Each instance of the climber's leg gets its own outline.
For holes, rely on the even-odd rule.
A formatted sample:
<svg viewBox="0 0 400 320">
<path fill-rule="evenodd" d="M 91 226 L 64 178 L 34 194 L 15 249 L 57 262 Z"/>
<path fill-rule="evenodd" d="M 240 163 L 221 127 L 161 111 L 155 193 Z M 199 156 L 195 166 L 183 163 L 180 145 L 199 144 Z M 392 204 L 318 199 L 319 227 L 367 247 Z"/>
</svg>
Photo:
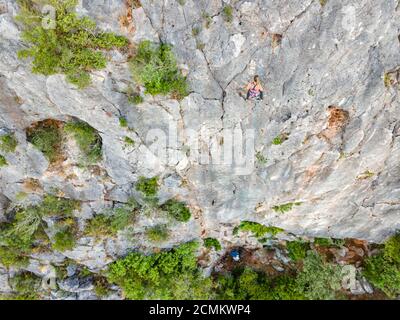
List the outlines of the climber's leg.
<svg viewBox="0 0 400 320">
<path fill-rule="evenodd" d="M 259 96 L 260 100 L 263 100 L 264 96 L 263 95 L 263 91 L 260 91 L 260 95 Z"/>
<path fill-rule="evenodd" d="M 246 99 L 247 101 L 250 97 L 250 91 L 249 89 L 247 93 Z"/>
</svg>

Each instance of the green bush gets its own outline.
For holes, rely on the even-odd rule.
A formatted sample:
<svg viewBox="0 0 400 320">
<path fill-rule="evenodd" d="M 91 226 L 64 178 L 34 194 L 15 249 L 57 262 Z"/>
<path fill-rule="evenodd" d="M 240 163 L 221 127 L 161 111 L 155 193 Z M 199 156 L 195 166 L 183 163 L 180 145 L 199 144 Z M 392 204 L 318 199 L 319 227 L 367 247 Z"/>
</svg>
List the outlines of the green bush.
<svg viewBox="0 0 400 320">
<path fill-rule="evenodd" d="M 145 196 L 149 198 L 153 198 L 157 195 L 159 187 L 158 180 L 158 176 L 151 178 L 140 177 L 136 185 L 136 190 L 142 192 Z"/>
<path fill-rule="evenodd" d="M 127 46 L 128 42 L 124 37 L 110 33 L 100 32 L 96 26 L 96 23 L 87 17 L 80 17 L 73 11 L 77 4 L 77 0 L 48 0 L 43 3 L 52 5 L 56 10 L 56 16 L 55 27 L 46 29 L 41 25 L 45 18 L 41 12 L 41 8 L 34 1 L 20 0 L 20 10 L 17 20 L 22 23 L 23 28 L 22 39 L 28 44 L 29 48 L 22 50 L 18 53 L 19 58 L 32 58 L 32 72 L 48 76 L 59 73 L 66 74 L 66 80 L 80 88 L 84 88 L 90 84 L 90 71 L 102 69 L 106 67 L 106 58 L 101 50 L 110 50 L 114 48 L 121 48 Z"/>
<path fill-rule="evenodd" d="M 93 281 L 94 286 L 94 290 L 96 294 L 97 297 L 102 298 L 107 296 L 110 292 L 109 284 L 106 277 L 98 276 L 96 276 Z"/>
<path fill-rule="evenodd" d="M 291 241 L 286 243 L 288 244 L 286 245 L 288 252 L 289 257 L 294 261 L 298 261 L 302 260 L 306 257 L 307 251 L 311 249 L 310 248 L 309 243 L 301 241 Z"/>
<path fill-rule="evenodd" d="M 384 250 L 384 255 L 387 260 L 391 261 L 400 265 L 400 233 L 397 233 L 397 234 L 388 239 L 385 243 Z"/>
<path fill-rule="evenodd" d="M 32 242 L 34 241 L 37 229 L 32 237 L 28 238 L 27 237 L 23 238 L 16 232 L 15 227 L 18 221 L 14 221 L 13 223 L 0 223 L 0 263 L 8 268 L 12 266 L 17 267 L 23 267 L 27 265 L 29 261 L 28 256 L 32 249 Z"/>
<path fill-rule="evenodd" d="M 272 300 L 305 300 L 306 298 L 302 289 L 298 287 L 297 281 L 296 277 L 288 275 L 283 275 L 276 278 L 272 281 L 272 285 L 271 296 Z"/>
<path fill-rule="evenodd" d="M 3 224 L 0 235 L 0 247 L 4 250 L 9 250 L 8 254 L 3 254 L 1 260 L 5 260 L 7 265 L 19 265 L 27 263 L 27 257 L 34 248 L 43 248 L 48 246 L 49 240 L 44 230 L 46 226 L 43 220 L 44 216 L 59 217 L 57 224 L 62 228 L 71 227 L 70 221 L 74 221 L 71 217 L 74 210 L 79 208 L 79 202 L 72 200 L 63 199 L 48 195 L 44 199 L 40 205 L 26 207 L 18 209 L 11 223 Z M 61 241 L 61 234 L 59 236 Z"/>
<path fill-rule="evenodd" d="M 85 230 L 85 234 L 89 236 L 97 237 L 110 236 L 114 235 L 114 233 L 111 226 L 111 222 L 112 218 L 110 216 L 102 214 L 97 215 L 88 221 Z"/>
<path fill-rule="evenodd" d="M 131 138 L 127 136 L 125 136 L 124 140 L 125 144 L 129 146 L 133 146 L 135 145 L 135 141 Z"/>
<path fill-rule="evenodd" d="M 0 244 L 0 264 L 1 264 L 7 268 L 11 267 L 11 266 L 19 268 L 19 267 L 23 267 L 27 266 L 29 262 L 29 258 L 23 255 L 23 251 L 7 246 L 1 246 Z"/>
<path fill-rule="evenodd" d="M 307 299 L 314 300 L 333 300 L 337 298 L 337 293 L 341 288 L 342 274 L 342 270 L 340 266 L 325 262 L 321 256 L 317 253 L 312 251 L 308 251 L 307 255 L 303 262 L 303 270 L 298 274 L 296 282 L 297 282 L 297 286 L 302 292 Z"/>
<path fill-rule="evenodd" d="M 81 151 L 82 155 L 82 161 L 86 164 L 94 164 L 102 159 L 102 140 L 100 136 L 95 129 L 86 123 L 81 121 L 74 121 L 66 124 L 64 128 L 65 132 L 71 134 L 75 139 Z"/>
<path fill-rule="evenodd" d="M 223 17 L 226 22 L 232 22 L 233 18 L 233 7 L 229 5 L 226 5 L 223 9 Z"/>
<path fill-rule="evenodd" d="M 201 31 L 201 28 L 197 27 L 193 27 L 195 28 L 192 28 L 192 35 L 195 37 L 199 35 Z"/>
<path fill-rule="evenodd" d="M 144 102 L 144 98 L 139 94 L 138 93 L 134 93 L 130 95 L 128 95 L 128 102 L 129 102 L 134 105 L 136 105 L 140 104 Z"/>
<path fill-rule="evenodd" d="M 54 250 L 60 251 L 62 252 L 73 249 L 76 243 L 76 236 L 74 230 L 71 228 L 66 228 L 56 233 L 54 237 L 54 242 L 52 246 Z"/>
<path fill-rule="evenodd" d="M 31 143 L 46 156 L 47 159 L 52 163 L 58 160 L 62 154 L 62 136 L 59 127 L 55 123 L 51 122 L 44 121 L 39 123 L 35 126 L 27 130 L 27 140 Z"/>
<path fill-rule="evenodd" d="M 241 270 L 236 270 L 232 274 L 224 275 L 218 275 L 216 279 L 216 286 L 217 298 L 223 300 L 271 300 L 271 286 L 269 281 L 265 274 L 257 272 L 249 268 L 245 268 Z"/>
<path fill-rule="evenodd" d="M 146 255 L 135 252 L 111 264 L 109 268 L 107 277 L 110 282 L 118 285 L 122 288 L 124 296 L 128 299 L 137 300 L 153 300 L 157 299 L 168 300 L 212 299 L 213 295 L 211 291 L 212 283 L 210 278 L 204 278 L 201 274 L 198 268 L 195 252 L 198 247 L 197 243 L 191 242 L 182 245 L 169 251 L 164 251 L 150 255 Z"/>
<path fill-rule="evenodd" d="M 8 165 L 8 164 L 4 156 L 2 155 L 0 155 L 0 168 Z"/>
<path fill-rule="evenodd" d="M 272 142 L 273 145 L 280 145 L 284 142 L 283 141 L 281 136 L 278 136 L 274 138 Z"/>
<path fill-rule="evenodd" d="M 154 242 L 162 242 L 168 240 L 169 236 L 169 231 L 166 225 L 157 225 L 153 227 L 151 227 L 146 229 L 146 235 L 148 238 L 150 240 Z"/>
<path fill-rule="evenodd" d="M 80 201 L 69 199 L 58 197 L 51 195 L 46 195 L 43 200 L 39 208 L 43 215 L 48 216 L 58 216 L 62 215 L 66 217 L 72 217 L 74 210 L 79 210 L 81 205 Z"/>
<path fill-rule="evenodd" d="M 134 199 L 130 199 L 128 203 L 121 207 L 113 209 L 109 214 L 102 214 L 96 215 L 93 219 L 89 220 L 85 230 L 86 234 L 94 237 L 111 236 L 115 236 L 119 231 L 124 229 L 128 226 L 134 223 L 136 217 L 138 205 Z"/>
<path fill-rule="evenodd" d="M 400 294 L 400 234 L 397 233 L 386 241 L 382 250 L 378 255 L 367 258 L 364 262 L 364 266 L 363 275 L 377 288 L 381 290 L 390 297 L 393 298 Z"/>
<path fill-rule="evenodd" d="M 345 244 L 345 240 L 341 239 L 327 238 L 320 238 L 316 237 L 318 238 L 314 238 L 314 244 L 315 244 L 322 247 L 341 247 Z"/>
<path fill-rule="evenodd" d="M 170 199 L 162 205 L 162 209 L 166 211 L 171 216 L 176 220 L 181 222 L 185 222 L 189 221 L 191 217 L 191 213 L 189 209 L 187 207 L 185 203 L 181 202 L 178 201 L 174 199 Z"/>
<path fill-rule="evenodd" d="M 5 134 L 7 135 L 0 136 L 0 151 L 7 152 L 15 152 L 18 142 L 14 134 Z"/>
<path fill-rule="evenodd" d="M 236 234 L 240 231 L 247 231 L 253 233 L 254 236 L 258 238 L 262 238 L 265 234 L 269 234 L 273 237 L 280 233 L 284 231 L 283 229 L 277 227 L 271 226 L 265 226 L 259 223 L 250 221 L 242 221 L 239 226 L 238 226 L 234 229 L 233 233 Z"/>
<path fill-rule="evenodd" d="M 268 163 L 268 160 L 261 152 L 257 152 L 255 156 L 257 161 L 262 165 L 264 165 Z"/>
<path fill-rule="evenodd" d="M 205 23 L 205 27 L 208 29 L 210 26 L 212 22 L 213 21 L 211 17 L 207 12 L 203 12 L 202 14 L 202 18 L 203 18 Z"/>
<path fill-rule="evenodd" d="M 383 291 L 387 295 L 392 298 L 394 298 L 400 294 L 400 264 L 390 260 L 386 257 L 384 253 L 367 258 L 364 262 L 364 267 L 363 274 L 368 281 L 377 288 Z"/>
<path fill-rule="evenodd" d="M 17 293 L 18 297 L 14 297 L 18 300 L 35 300 L 39 299 L 38 290 L 39 292 L 41 282 L 41 278 L 37 276 L 30 272 L 24 272 L 14 276 L 14 277 L 10 278 L 9 283 L 12 289 Z"/>
<path fill-rule="evenodd" d="M 213 248 L 217 251 L 221 250 L 222 248 L 221 244 L 220 243 L 217 239 L 213 238 L 206 238 L 203 240 L 205 248 Z"/>
<path fill-rule="evenodd" d="M 26 208 L 21 209 L 16 213 L 13 224 L 9 231 L 11 236 L 14 236 L 20 239 L 24 242 L 28 243 L 32 242 L 36 233 L 43 224 L 42 219 L 42 213 L 39 207 L 35 206 L 31 206 Z"/>
<path fill-rule="evenodd" d="M 273 210 L 278 213 L 283 213 L 281 214 L 288 212 L 292 210 L 294 206 L 298 206 L 301 205 L 301 202 L 293 202 L 289 203 L 278 205 L 272 207 Z"/>
<path fill-rule="evenodd" d="M 179 100 L 188 95 L 188 87 L 186 82 L 186 78 L 182 76 L 179 70 L 170 46 L 166 44 L 157 45 L 153 44 L 149 41 L 142 41 L 139 45 L 136 56 L 131 60 L 130 64 L 135 81 L 142 85 L 146 88 L 146 93 L 153 95 L 162 94 L 164 95 L 171 94 Z"/>
<path fill-rule="evenodd" d="M 119 123 L 121 127 L 125 128 L 128 127 L 128 122 L 126 118 L 124 117 L 120 117 L 119 119 Z"/>
</svg>

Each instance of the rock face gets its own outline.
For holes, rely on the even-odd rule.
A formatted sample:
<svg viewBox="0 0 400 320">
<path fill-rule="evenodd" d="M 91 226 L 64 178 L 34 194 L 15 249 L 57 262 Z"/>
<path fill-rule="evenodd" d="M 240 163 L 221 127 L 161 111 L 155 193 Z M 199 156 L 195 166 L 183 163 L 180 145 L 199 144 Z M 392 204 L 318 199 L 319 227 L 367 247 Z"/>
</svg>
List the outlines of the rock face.
<svg viewBox="0 0 400 320">
<path fill-rule="evenodd" d="M 400 63 L 400 9 L 397 1 L 348 1 L 328 0 L 324 6 L 319 1 L 269 0 L 236 1 L 204 0 L 186 0 L 184 6 L 173 0 L 141 0 L 142 8 L 127 8 L 124 0 L 82 0 L 77 10 L 81 14 L 91 16 L 101 27 L 126 36 L 135 44 L 145 39 L 171 44 L 180 66 L 187 75 L 191 94 L 181 101 L 160 96 L 154 97 L 146 95 L 144 103 L 134 106 L 129 103 L 124 91 L 132 81 L 126 55 L 117 51 L 109 53 L 107 69 L 92 73 L 93 84 L 83 91 L 66 82 L 63 75 L 46 76 L 32 74 L 29 62 L 17 59 L 17 51 L 25 47 L 13 18 L 18 10 L 14 0 L 6 0 L 0 15 L 0 129 L 15 132 L 18 142 L 17 152 L 4 154 L 9 165 L 0 169 L 0 221 L 10 204 L 18 201 L 19 192 L 29 193 L 25 202 L 37 201 L 54 187 L 62 190 L 66 197 L 85 201 L 85 212 L 80 214 L 83 220 L 114 202 L 126 202 L 134 193 L 134 186 L 140 176 L 152 177 L 158 175 L 161 181 L 160 202 L 176 196 L 190 205 L 195 217 L 190 223 L 177 225 L 166 247 L 185 241 L 208 236 L 220 239 L 225 245 L 242 243 L 246 240 L 232 237 L 232 229 L 244 219 L 279 227 L 298 235 L 344 238 L 349 237 L 381 242 L 400 227 L 400 108 L 398 75 Z M 46 119 L 66 120 L 72 117 L 85 121 L 98 131 L 103 140 L 103 160 L 99 165 L 101 173 L 84 171 L 68 159 L 64 165 L 74 172 L 74 178 L 50 167 L 45 157 L 26 140 L 25 129 L 33 123 Z M 152 244 L 142 239 L 130 245 L 123 239 L 94 243 L 89 239 L 81 239 L 79 246 L 65 255 L 94 269 L 101 268 L 131 247 L 151 248 Z M 261 77 L 265 91 L 264 101 L 245 101 L 243 89 L 256 73 Z M 26 192 L 23 181 L 36 178 L 45 191 L 37 193 Z M 295 202 L 301 204 L 284 213 L 277 212 L 273 207 Z M 140 238 L 140 228 L 153 224 L 155 219 L 143 218 L 138 225 Z M 223 9 L 228 3 L 234 8 L 230 22 Z M 118 125 L 121 115 L 127 119 L 130 131 Z M 119 22 L 127 14 L 132 20 L 128 29 Z M 123 139 L 127 136 L 135 141 L 135 146 L 126 146 Z M 394 81 L 384 82 L 388 72 Z M 46 260 L 57 259 L 57 255 Z"/>
</svg>

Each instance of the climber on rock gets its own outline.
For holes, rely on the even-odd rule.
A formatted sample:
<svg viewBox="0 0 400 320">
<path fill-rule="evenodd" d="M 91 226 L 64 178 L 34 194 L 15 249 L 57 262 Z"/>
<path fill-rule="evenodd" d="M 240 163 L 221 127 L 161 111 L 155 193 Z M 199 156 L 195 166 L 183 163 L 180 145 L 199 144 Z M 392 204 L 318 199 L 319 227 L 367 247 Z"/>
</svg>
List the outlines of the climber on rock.
<svg viewBox="0 0 400 320">
<path fill-rule="evenodd" d="M 254 75 L 254 80 L 248 84 L 246 88 L 247 92 L 246 100 L 252 99 L 263 100 L 263 87 L 262 87 L 260 79 L 258 75 Z"/>
</svg>

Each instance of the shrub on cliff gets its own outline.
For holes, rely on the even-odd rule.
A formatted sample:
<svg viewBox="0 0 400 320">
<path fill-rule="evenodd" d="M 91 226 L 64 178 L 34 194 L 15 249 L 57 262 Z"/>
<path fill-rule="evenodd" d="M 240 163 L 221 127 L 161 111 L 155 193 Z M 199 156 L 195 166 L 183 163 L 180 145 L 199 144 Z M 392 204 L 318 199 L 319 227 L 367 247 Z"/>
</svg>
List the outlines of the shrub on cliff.
<svg viewBox="0 0 400 320">
<path fill-rule="evenodd" d="M 62 137 L 60 129 L 57 125 L 57 123 L 52 121 L 44 121 L 38 123 L 31 127 L 27 129 L 27 140 L 35 146 L 39 150 L 40 150 L 51 163 L 56 161 L 61 158 L 62 154 Z"/>
<path fill-rule="evenodd" d="M 172 94 L 176 99 L 181 99 L 188 94 L 188 89 L 185 77 L 181 75 L 181 74 L 170 46 L 166 44 L 157 45 L 152 43 L 149 41 L 142 41 L 139 45 L 136 56 L 131 61 L 131 67 L 134 79 L 146 88 L 146 92 L 152 95 L 163 94 L 163 95 Z"/>
<path fill-rule="evenodd" d="M 317 253 L 312 251 L 308 251 L 307 255 L 303 262 L 303 270 L 298 275 L 296 280 L 297 284 L 297 288 L 299 288 L 307 299 L 314 300 L 332 300 L 336 299 L 338 291 L 341 289 L 342 271 L 341 267 L 327 262 Z"/>
<path fill-rule="evenodd" d="M 14 152 L 17 146 L 18 142 L 14 134 L 5 134 L 7 135 L 0 136 L 0 151 L 7 152 Z"/>
<path fill-rule="evenodd" d="M 124 296 L 128 299 L 138 300 L 143 299 L 211 299 L 213 296 L 211 289 L 212 283 L 210 278 L 203 278 L 197 265 L 197 259 L 195 253 L 198 245 L 194 242 L 190 242 L 179 246 L 169 251 L 164 251 L 150 255 L 134 252 L 110 265 L 108 273 L 108 280 L 118 285 L 122 288 Z"/>
<path fill-rule="evenodd" d="M 381 290 L 390 297 L 393 298 L 400 294 L 400 235 L 397 234 L 387 240 L 382 251 L 377 255 L 367 258 L 364 265 L 363 275 L 377 288 Z"/>
<path fill-rule="evenodd" d="M 43 3 L 55 7 L 56 15 L 55 21 L 49 20 L 49 17 L 41 13 L 41 9 L 36 2 L 27 0 L 19 0 L 20 10 L 17 20 L 23 24 L 22 38 L 29 47 L 18 52 L 19 58 L 32 58 L 32 72 L 48 76 L 59 73 L 65 74 L 68 81 L 81 89 L 91 84 L 90 71 L 106 68 L 106 58 L 101 50 L 109 50 L 126 46 L 128 42 L 124 37 L 111 33 L 98 31 L 96 23 L 87 17 L 80 17 L 73 11 L 78 2 L 77 0 L 48 0 Z"/>
<path fill-rule="evenodd" d="M 35 300 L 39 298 L 38 292 L 40 288 L 41 278 L 30 272 L 23 272 L 12 277 L 9 281 L 11 287 L 16 294 L 10 297 L 13 299 L 20 300 Z"/>
<path fill-rule="evenodd" d="M 170 199 L 162 205 L 162 209 L 166 211 L 168 214 L 176 220 L 180 222 L 185 222 L 189 221 L 191 217 L 191 213 L 185 203 L 178 201 L 174 199 Z"/>
<path fill-rule="evenodd" d="M 82 161 L 83 165 L 90 165 L 95 163 L 101 160 L 102 156 L 102 140 L 100 136 L 95 129 L 88 124 L 82 121 L 71 121 L 66 124 L 64 128 L 65 132 L 72 135 L 76 141 L 79 147 L 82 154 Z"/>
</svg>

